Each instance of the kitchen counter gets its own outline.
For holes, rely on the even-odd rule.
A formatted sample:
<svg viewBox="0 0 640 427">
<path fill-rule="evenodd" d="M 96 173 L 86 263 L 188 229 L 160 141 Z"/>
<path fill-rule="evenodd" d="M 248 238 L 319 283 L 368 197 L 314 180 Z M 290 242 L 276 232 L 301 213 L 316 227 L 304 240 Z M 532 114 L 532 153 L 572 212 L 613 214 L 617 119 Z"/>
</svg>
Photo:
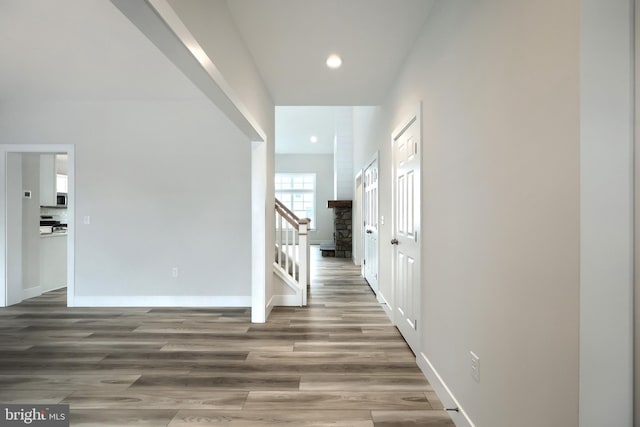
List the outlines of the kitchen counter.
<svg viewBox="0 0 640 427">
<path fill-rule="evenodd" d="M 67 232 L 61 232 L 59 233 L 49 233 L 41 235 L 40 244 L 40 283 L 43 292 L 59 288 L 66 285 L 67 281 Z"/>
<path fill-rule="evenodd" d="M 42 238 L 57 237 L 66 236 L 69 234 L 66 232 L 56 232 L 52 233 L 41 233 L 40 236 Z"/>
</svg>

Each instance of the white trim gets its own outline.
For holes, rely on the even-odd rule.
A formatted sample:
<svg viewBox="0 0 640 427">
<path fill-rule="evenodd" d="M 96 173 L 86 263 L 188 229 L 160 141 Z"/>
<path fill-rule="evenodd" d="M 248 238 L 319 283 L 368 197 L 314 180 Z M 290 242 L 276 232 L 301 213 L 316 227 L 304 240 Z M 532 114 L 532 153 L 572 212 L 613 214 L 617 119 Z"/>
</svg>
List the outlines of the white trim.
<svg viewBox="0 0 640 427">
<path fill-rule="evenodd" d="M 276 262 L 272 263 L 273 269 L 274 273 L 278 275 L 288 287 L 297 293 L 301 292 L 301 289 L 298 283 Z"/>
<path fill-rule="evenodd" d="M 252 141 L 251 160 L 251 248 L 252 256 L 250 261 L 251 269 L 251 322 L 256 323 L 265 323 L 268 315 L 267 304 L 267 288 L 266 283 L 268 271 L 266 236 L 266 219 L 265 214 L 268 209 L 274 210 L 273 205 L 269 206 L 266 202 L 267 198 L 267 153 L 268 143 Z"/>
<path fill-rule="evenodd" d="M 266 134 L 217 67 L 172 7 L 167 0 L 151 0 L 141 1 L 119 0 L 110 0 L 116 7 L 186 75 L 244 134 L 252 140 L 266 141 Z"/>
<path fill-rule="evenodd" d="M 393 309 L 388 302 L 381 291 L 379 291 L 376 295 L 378 302 L 380 302 L 385 312 L 392 323 L 393 323 Z"/>
<path fill-rule="evenodd" d="M 475 427 L 475 425 L 467 413 L 453 394 L 442 378 L 424 353 L 420 353 L 420 356 L 417 357 L 417 363 L 432 387 L 442 402 L 445 408 L 458 408 L 459 412 L 453 411 L 447 411 L 453 421 L 457 427 Z"/>
<path fill-rule="evenodd" d="M 297 295 L 274 295 L 272 299 L 273 306 L 281 306 L 296 307 L 300 306 L 300 297 Z"/>
<path fill-rule="evenodd" d="M 6 235 L 7 225 L 6 221 L 7 203 L 6 161 L 8 153 L 68 153 L 68 194 L 67 217 L 68 221 L 67 246 L 67 306 L 74 307 L 75 285 L 75 146 L 71 144 L 0 144 L 0 256 L 3 260 L 0 264 L 0 307 L 6 306 L 7 278 L 7 244 Z"/>
<path fill-rule="evenodd" d="M 42 287 L 40 286 L 35 286 L 27 289 L 23 289 L 22 296 L 22 300 L 24 300 L 42 295 Z"/>
<path fill-rule="evenodd" d="M 274 273 L 282 280 L 282 282 L 286 285 L 296 293 L 291 295 L 292 297 L 296 298 L 296 303 L 291 305 L 303 307 L 304 303 L 304 297 L 303 293 L 304 289 L 301 288 L 300 284 L 293 279 L 277 262 L 273 262 L 273 269 Z M 278 297 L 280 297 L 275 294 L 271 299 Z M 276 305 L 284 305 L 282 304 L 277 304 L 273 303 Z M 283 304 L 288 306 L 289 304 Z"/>
<path fill-rule="evenodd" d="M 268 318 L 274 307 L 274 296 L 272 296 L 269 300 L 266 306 L 266 317 Z"/>
<path fill-rule="evenodd" d="M 35 286 L 27 289 L 23 289 L 22 300 L 24 300 L 40 296 L 41 294 L 68 287 L 65 285 L 67 284 L 64 284 L 48 289 L 44 292 L 41 285 Z"/>
<path fill-rule="evenodd" d="M 634 222 L 633 226 L 634 234 L 634 246 L 632 250 L 634 259 L 633 269 L 634 273 L 634 351 L 633 359 L 634 363 L 634 422 L 636 426 L 640 425 L 640 261 L 640 145 L 640 102 L 640 0 L 635 0 L 633 4 L 634 11 L 633 15 L 634 19 L 633 27 L 634 35 L 633 43 L 634 51 L 634 79 L 633 83 L 634 89 L 633 115 L 634 119 L 634 140 L 632 146 L 634 164 L 632 173 L 634 178 L 633 189 Z"/>
<path fill-rule="evenodd" d="M 221 308 L 229 307 L 240 308 L 247 308 L 251 307 L 251 296 L 75 296 L 75 307 L 188 307 Z"/>
</svg>

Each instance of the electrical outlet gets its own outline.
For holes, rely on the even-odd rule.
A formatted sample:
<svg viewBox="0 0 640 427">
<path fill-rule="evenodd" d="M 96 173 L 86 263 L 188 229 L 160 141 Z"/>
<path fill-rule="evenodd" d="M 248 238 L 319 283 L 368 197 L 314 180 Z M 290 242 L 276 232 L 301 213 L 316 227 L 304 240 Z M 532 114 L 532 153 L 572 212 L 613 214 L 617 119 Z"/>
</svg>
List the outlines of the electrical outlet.
<svg viewBox="0 0 640 427">
<path fill-rule="evenodd" d="M 177 278 L 179 275 L 179 271 L 178 267 L 173 267 L 171 273 L 173 278 Z"/>
<path fill-rule="evenodd" d="M 478 356 L 472 351 L 470 351 L 471 371 L 471 375 L 474 380 L 478 383 L 479 383 L 480 379 L 479 380 L 480 368 L 480 360 Z"/>
</svg>

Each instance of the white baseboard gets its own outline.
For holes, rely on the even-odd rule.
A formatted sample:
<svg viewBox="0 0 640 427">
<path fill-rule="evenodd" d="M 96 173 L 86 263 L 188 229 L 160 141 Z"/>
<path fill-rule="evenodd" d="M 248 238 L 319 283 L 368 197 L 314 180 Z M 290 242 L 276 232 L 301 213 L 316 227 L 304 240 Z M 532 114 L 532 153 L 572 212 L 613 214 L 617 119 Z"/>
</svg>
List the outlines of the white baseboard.
<svg viewBox="0 0 640 427">
<path fill-rule="evenodd" d="M 274 307 L 274 297 L 272 296 L 267 304 L 265 312 L 265 320 L 269 318 L 270 313 L 271 313 Z"/>
<path fill-rule="evenodd" d="M 393 315 L 393 309 L 388 302 L 380 290 L 378 290 L 377 294 L 376 292 L 376 297 L 378 301 L 382 306 L 385 312 L 392 323 L 392 324 L 396 324 L 395 323 Z"/>
<path fill-rule="evenodd" d="M 61 284 L 63 285 L 58 285 L 50 288 L 44 289 L 42 289 L 42 293 L 46 293 L 52 291 L 64 288 L 68 287 L 67 286 L 66 284 Z"/>
<path fill-rule="evenodd" d="M 470 418 L 441 377 L 437 372 L 427 357 L 424 353 L 420 353 L 420 355 L 416 358 L 418 365 L 424 374 L 443 404 L 445 408 L 458 408 L 458 412 L 454 411 L 447 411 L 453 421 L 457 427 L 475 427 L 475 425 Z"/>
<path fill-rule="evenodd" d="M 40 286 L 35 286 L 27 289 L 23 289 L 22 295 L 22 299 L 24 300 L 42 295 L 42 287 Z"/>
<path fill-rule="evenodd" d="M 274 295 L 272 300 L 274 306 L 300 306 L 300 297 L 296 295 Z"/>
<path fill-rule="evenodd" d="M 190 307 L 219 308 L 232 307 L 236 308 L 247 307 L 251 307 L 251 296 L 76 296 L 73 297 L 72 306 L 77 307 Z"/>
</svg>

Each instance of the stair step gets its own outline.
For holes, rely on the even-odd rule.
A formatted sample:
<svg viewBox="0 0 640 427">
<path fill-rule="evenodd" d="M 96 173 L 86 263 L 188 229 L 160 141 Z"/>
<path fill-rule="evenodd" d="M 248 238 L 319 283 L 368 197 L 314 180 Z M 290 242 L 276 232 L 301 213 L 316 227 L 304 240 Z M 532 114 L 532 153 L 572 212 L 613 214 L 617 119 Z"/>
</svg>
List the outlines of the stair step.
<svg viewBox="0 0 640 427">
<path fill-rule="evenodd" d="M 320 245 L 320 249 L 322 257 L 335 257 L 335 244 L 333 243 L 326 243 Z"/>
</svg>

